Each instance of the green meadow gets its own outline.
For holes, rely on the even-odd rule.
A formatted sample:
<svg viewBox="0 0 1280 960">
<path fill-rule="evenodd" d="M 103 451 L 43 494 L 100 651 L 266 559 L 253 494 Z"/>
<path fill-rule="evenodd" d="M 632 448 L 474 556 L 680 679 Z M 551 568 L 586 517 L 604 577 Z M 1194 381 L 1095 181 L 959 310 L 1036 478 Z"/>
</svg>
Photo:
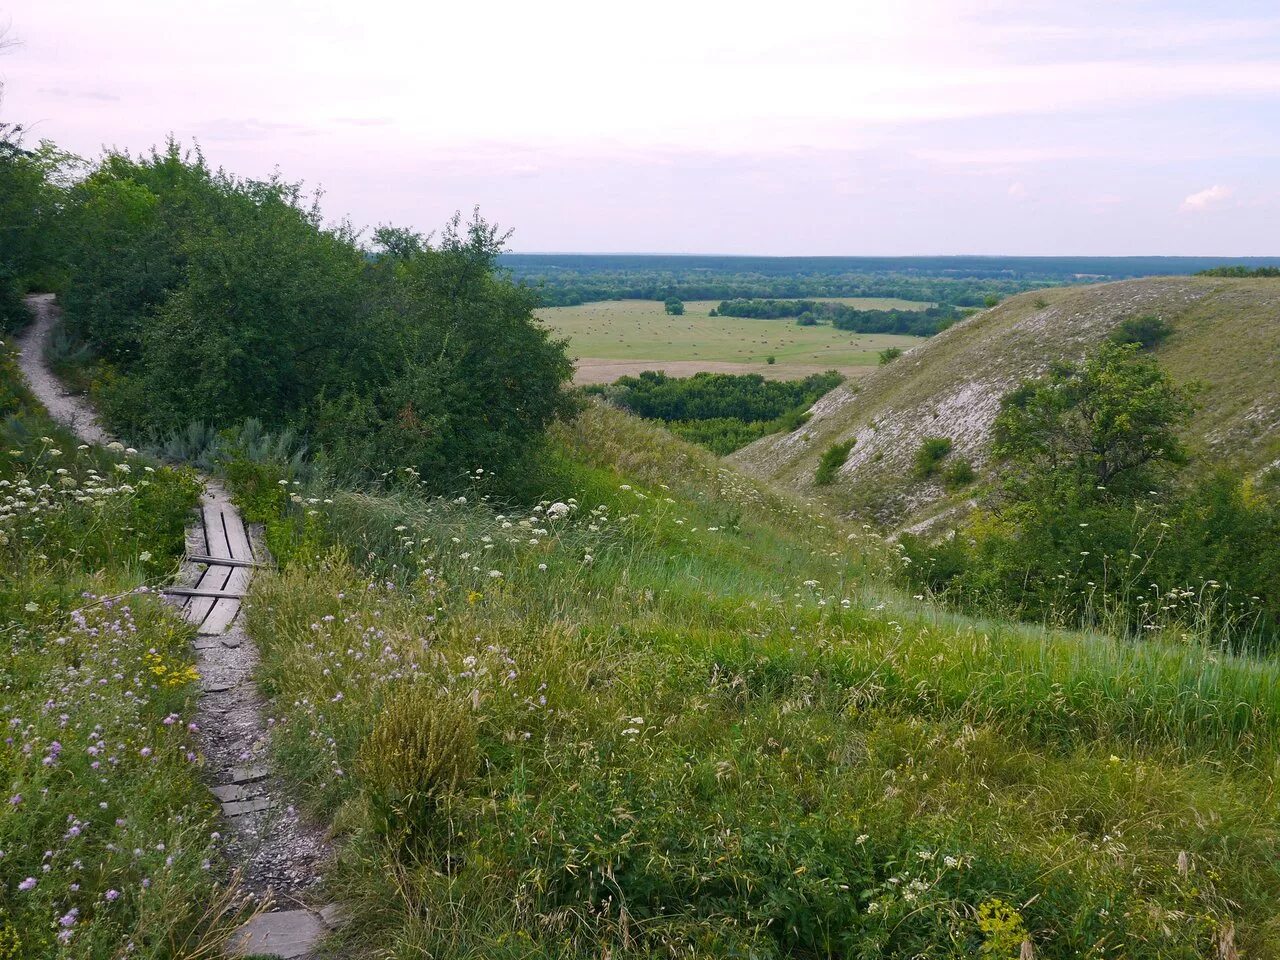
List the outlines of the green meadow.
<svg viewBox="0 0 1280 960">
<path fill-rule="evenodd" d="M 602 360 L 635 362 L 644 370 L 643 362 L 688 362 L 682 373 L 696 369 L 725 370 L 724 364 L 747 365 L 725 372 L 741 372 L 758 367 L 764 374 L 768 356 L 774 356 L 779 366 L 852 371 L 876 366 L 880 350 L 895 346 L 905 349 L 921 342 L 923 338 L 897 335 L 848 333 L 825 325 L 802 327 L 789 320 L 764 320 L 709 316 L 718 301 L 688 301 L 683 316 L 668 316 L 660 301 L 620 300 L 539 309 L 535 314 L 558 336 L 568 338 L 571 355 L 586 363 Z M 869 309 L 908 309 L 928 304 L 887 298 L 839 298 L 843 302 Z"/>
</svg>

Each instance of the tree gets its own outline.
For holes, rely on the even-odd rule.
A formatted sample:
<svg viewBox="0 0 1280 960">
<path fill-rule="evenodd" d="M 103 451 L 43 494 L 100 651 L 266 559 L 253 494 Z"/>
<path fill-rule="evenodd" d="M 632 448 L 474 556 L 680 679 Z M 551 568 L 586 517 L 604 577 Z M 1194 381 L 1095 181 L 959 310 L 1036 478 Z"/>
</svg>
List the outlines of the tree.
<svg viewBox="0 0 1280 960">
<path fill-rule="evenodd" d="M 1045 377 L 1024 384 L 1005 397 L 994 425 L 994 452 L 1009 462 L 1009 487 L 1026 497 L 1032 487 L 1061 495 L 1070 490 L 1114 498 L 1139 494 L 1160 484 L 1170 467 L 1185 462 L 1185 451 L 1177 432 L 1193 413 L 1192 388 L 1176 387 L 1153 359 L 1140 353 L 1137 344 L 1107 343 L 1085 364 L 1056 363 Z"/>
<path fill-rule="evenodd" d="M 668 298 L 665 302 L 665 311 L 668 315 L 677 316 L 684 314 L 685 310 L 683 301 L 677 298 Z"/>
</svg>

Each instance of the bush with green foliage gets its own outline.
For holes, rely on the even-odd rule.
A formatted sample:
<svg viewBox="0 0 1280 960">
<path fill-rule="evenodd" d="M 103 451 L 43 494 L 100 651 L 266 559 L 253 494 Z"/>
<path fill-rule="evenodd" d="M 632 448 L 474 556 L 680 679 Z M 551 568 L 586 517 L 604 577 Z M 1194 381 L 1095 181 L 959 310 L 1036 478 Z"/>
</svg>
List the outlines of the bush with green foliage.
<svg viewBox="0 0 1280 960">
<path fill-rule="evenodd" d="M 257 417 L 271 430 L 293 426 L 323 446 L 335 466 L 366 478 L 409 465 L 440 488 L 455 486 L 478 464 L 498 473 L 516 470 L 536 448 L 548 423 L 573 409 L 564 388 L 572 369 L 564 350 L 532 317 L 533 293 L 497 276 L 494 265 L 505 238 L 478 217 L 465 225 L 456 216 L 433 247 L 383 227 L 384 254 L 370 259 L 348 227 L 326 228 L 296 186 L 280 181 L 243 181 L 209 169 L 199 154 L 186 155 L 173 144 L 141 159 L 110 153 L 68 196 L 66 323 L 106 361 L 94 390 L 111 423 L 135 436 L 164 435 L 199 420 L 223 429 Z"/>
<path fill-rule="evenodd" d="M 32 288 L 50 288 L 58 283 L 60 261 L 58 215 L 64 177 L 75 164 L 75 159 L 43 141 L 35 148 L 24 147 L 22 127 L 0 123 L 0 333 L 22 326 L 29 318 L 21 297 Z"/>
<path fill-rule="evenodd" d="M 795 430 L 808 420 L 807 408 L 845 379 L 833 370 L 792 381 L 769 380 L 757 374 L 721 374 L 702 372 L 686 378 L 670 377 L 659 371 L 645 371 L 635 377 L 621 377 L 611 386 L 590 388 L 589 392 L 604 396 L 615 405 L 645 418 L 664 421 L 679 435 L 724 456 L 766 434 Z"/>
<path fill-rule="evenodd" d="M 972 465 L 968 460 L 960 459 L 952 463 L 942 472 L 943 485 L 949 490 L 959 490 L 973 483 L 976 479 L 977 475 Z"/>
<path fill-rule="evenodd" d="M 677 298 L 668 298 L 664 304 L 665 313 L 672 316 L 680 316 L 684 314 L 685 308 L 683 301 Z"/>
<path fill-rule="evenodd" d="M 826 486 L 833 483 L 840 469 L 846 461 L 849 454 L 856 443 L 856 438 L 851 438 L 846 441 L 834 443 L 823 452 L 814 476 L 814 485 L 819 486 Z"/>
<path fill-rule="evenodd" d="M 1280 267 L 1267 266 L 1251 267 L 1239 265 L 1233 265 L 1210 268 L 1202 271 L 1197 275 L 1202 276 L 1236 278 L 1271 278 L 1280 277 Z"/>
<path fill-rule="evenodd" d="M 1001 459 L 1002 487 L 988 509 L 972 518 L 953 540 L 939 544 L 908 535 L 902 538 L 909 580 L 967 605 L 1073 625 L 1101 625 L 1138 632 L 1178 622 L 1194 634 L 1236 644 L 1274 644 L 1280 627 L 1280 482 L 1250 480 L 1228 469 L 1208 473 L 1179 470 L 1188 459 L 1178 432 L 1192 412 L 1192 389 L 1175 387 L 1154 360 L 1133 344 L 1106 344 L 1084 364 L 1056 364 L 1046 376 L 1010 392 L 995 423 L 995 452 Z"/>
<path fill-rule="evenodd" d="M 1145 315 L 1125 319 L 1113 330 L 1109 339 L 1115 344 L 1135 344 L 1144 350 L 1151 350 L 1156 348 L 1173 333 L 1173 326 L 1166 320 L 1156 315 Z"/>
<path fill-rule="evenodd" d="M 926 437 L 922 441 L 915 456 L 913 470 L 915 477 L 919 479 L 929 479 L 939 472 L 943 460 L 950 454 L 953 445 L 950 438 L 942 437 Z"/>
<path fill-rule="evenodd" d="M 883 366 L 889 364 L 902 356 L 904 352 L 900 347 L 889 347 L 879 352 L 878 356 L 880 365 Z"/>
</svg>

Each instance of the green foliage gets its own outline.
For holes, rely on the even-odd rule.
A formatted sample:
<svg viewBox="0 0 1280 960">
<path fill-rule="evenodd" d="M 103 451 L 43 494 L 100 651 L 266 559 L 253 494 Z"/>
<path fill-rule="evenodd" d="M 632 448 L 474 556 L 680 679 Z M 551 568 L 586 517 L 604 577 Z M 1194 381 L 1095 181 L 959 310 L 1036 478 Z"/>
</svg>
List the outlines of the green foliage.
<svg viewBox="0 0 1280 960">
<path fill-rule="evenodd" d="M 814 476 L 814 484 L 818 486 L 826 486 L 833 483 L 839 470 L 843 465 L 857 441 L 854 437 L 846 441 L 834 443 L 823 452 Z"/>
<path fill-rule="evenodd" d="M 943 471 L 942 476 L 944 484 L 948 490 L 956 490 L 964 488 L 976 480 L 976 473 L 971 463 L 967 460 L 961 459 L 953 462 Z"/>
<path fill-rule="evenodd" d="M 1008 480 L 1017 499 L 1042 500 L 1075 497 L 1090 499 L 1134 496 L 1157 486 L 1172 467 L 1185 461 L 1185 452 L 1177 431 L 1192 415 L 1192 390 L 1175 387 L 1154 359 L 1139 354 L 1137 344 L 1105 344 L 1085 364 L 1056 363 L 1044 378 L 1026 383 L 1006 396 L 994 424 L 994 452 L 1009 462 Z"/>
<path fill-rule="evenodd" d="M 644 371 L 637 377 L 622 377 L 609 387 L 594 389 L 615 405 L 643 417 L 665 421 L 679 435 L 724 456 L 766 434 L 796 429 L 808 420 L 807 408 L 845 379 L 835 371 L 812 375 L 802 380 L 788 381 L 768 380 L 757 374 L 717 374 L 704 372 L 685 378 L 675 378 L 656 371 Z"/>
<path fill-rule="evenodd" d="M 949 455 L 953 445 L 950 438 L 940 437 L 925 437 L 915 455 L 913 472 L 915 477 L 919 479 L 928 479 L 939 472 L 942 460 Z"/>
<path fill-rule="evenodd" d="M 1125 319 L 1112 332 L 1109 339 L 1115 344 L 1136 344 L 1141 350 L 1153 350 L 1173 333 L 1173 326 L 1166 320 L 1156 315 L 1144 315 Z"/>
<path fill-rule="evenodd" d="M 902 348 L 896 347 L 890 347 L 878 352 L 879 364 L 882 366 L 886 365 L 901 357 L 904 352 Z"/>
<path fill-rule="evenodd" d="M 838 329 L 861 333 L 885 333 L 922 336 L 931 336 L 955 322 L 959 315 L 955 308 L 950 306 L 936 306 L 918 310 L 877 310 L 859 309 L 846 303 L 797 299 L 735 299 L 721 302 L 716 310 L 720 316 L 766 319 L 795 317 L 800 325 L 811 326 L 825 321 Z"/>
<path fill-rule="evenodd" d="M 371 261 L 346 228 L 327 229 L 293 184 L 235 180 L 172 145 L 143 159 L 111 154 L 70 194 L 70 281 L 65 298 L 68 326 L 112 366 L 101 373 L 94 392 L 112 423 L 136 435 L 166 435 L 202 418 L 220 429 L 257 417 L 272 431 L 293 426 L 326 450 L 336 466 L 367 478 L 394 467 L 411 466 L 439 487 L 454 486 L 478 463 L 498 472 L 515 469 L 534 452 L 549 421 L 573 409 L 564 388 L 572 370 L 563 348 L 532 320 L 533 294 L 496 276 L 494 266 L 504 238 L 478 217 L 466 225 L 456 216 L 433 248 L 408 231 L 380 227 L 375 239 L 388 253 Z"/>
<path fill-rule="evenodd" d="M 1200 271 L 1197 275 L 1202 276 L 1236 278 L 1271 278 L 1280 277 L 1280 267 L 1270 266 L 1251 267 L 1240 265 L 1232 265 L 1211 268 Z"/>
<path fill-rule="evenodd" d="M 768 365 L 772 365 L 776 364 L 777 360 L 775 355 L 770 354 L 766 358 L 766 362 Z"/>
<path fill-rule="evenodd" d="M 954 538 L 938 544 L 907 536 L 901 540 L 909 581 L 969 605 L 1066 624 L 1099 625 L 1130 632 L 1176 629 L 1223 644 L 1273 644 L 1280 620 L 1280 502 L 1275 482 L 1255 483 L 1230 470 L 1205 473 L 1177 473 L 1186 456 L 1177 431 L 1192 412 L 1189 391 L 1173 386 L 1158 365 L 1135 345 L 1106 344 L 1083 365 L 1063 365 L 1009 393 L 996 420 L 995 449 L 1002 458 L 1003 490 L 989 512 L 977 514 Z"/>
<path fill-rule="evenodd" d="M 684 315 L 685 309 L 683 301 L 677 298 L 668 298 L 664 304 L 665 311 L 668 315 L 675 316 Z"/>
<path fill-rule="evenodd" d="M 401 843 L 420 843 L 439 831 L 438 810 L 477 771 L 478 761 L 475 728 L 468 710 L 444 696 L 418 686 L 391 695 L 360 747 L 357 758 L 358 772 L 375 816 L 387 834 Z"/>
<path fill-rule="evenodd" d="M 22 128 L 0 123 L 0 334 L 26 324 L 28 317 L 21 296 L 33 287 L 47 287 L 57 282 L 59 262 L 59 236 L 57 216 L 61 194 L 60 183 L 76 161 L 46 141 L 33 149 L 24 148 Z"/>
</svg>

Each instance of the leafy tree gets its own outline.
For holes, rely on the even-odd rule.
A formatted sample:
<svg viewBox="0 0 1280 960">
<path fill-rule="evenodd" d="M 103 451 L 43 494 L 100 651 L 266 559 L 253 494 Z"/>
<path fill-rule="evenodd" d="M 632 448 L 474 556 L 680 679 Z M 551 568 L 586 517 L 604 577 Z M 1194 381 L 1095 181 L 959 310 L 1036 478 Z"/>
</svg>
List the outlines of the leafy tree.
<svg viewBox="0 0 1280 960">
<path fill-rule="evenodd" d="M 1067 496 L 1134 496 L 1151 489 L 1167 476 L 1169 468 L 1185 461 L 1185 451 L 1177 431 L 1192 415 L 1192 389 L 1176 387 L 1153 359 L 1139 354 L 1137 345 L 1107 343 L 1085 364 L 1056 363 L 1045 377 L 1020 386 L 1005 398 L 994 424 L 994 452 L 1008 462 L 1009 489 L 1020 499 Z"/>
<path fill-rule="evenodd" d="M 452 486 L 477 465 L 502 473 L 533 453 L 550 421 L 573 410 L 565 385 L 573 372 L 562 342 L 554 341 L 532 316 L 534 293 L 497 276 L 495 263 L 506 236 L 477 216 L 465 224 L 456 216 L 435 246 L 408 230 L 382 226 L 374 236 L 384 255 L 370 259 L 348 227 L 325 228 L 318 207 L 289 182 L 240 180 L 208 168 L 201 157 L 171 144 L 142 158 L 110 153 L 70 195 L 69 281 L 65 298 L 69 326 L 103 357 L 96 388 L 111 422 L 137 436 L 173 431 L 196 419 L 227 427 L 254 416 L 270 428 L 299 427 L 337 467 L 367 478 L 408 466 L 436 488 Z"/>
<path fill-rule="evenodd" d="M 664 303 L 665 311 L 668 315 L 677 316 L 684 314 L 685 310 L 683 301 L 677 298 L 668 298 Z"/>
</svg>

